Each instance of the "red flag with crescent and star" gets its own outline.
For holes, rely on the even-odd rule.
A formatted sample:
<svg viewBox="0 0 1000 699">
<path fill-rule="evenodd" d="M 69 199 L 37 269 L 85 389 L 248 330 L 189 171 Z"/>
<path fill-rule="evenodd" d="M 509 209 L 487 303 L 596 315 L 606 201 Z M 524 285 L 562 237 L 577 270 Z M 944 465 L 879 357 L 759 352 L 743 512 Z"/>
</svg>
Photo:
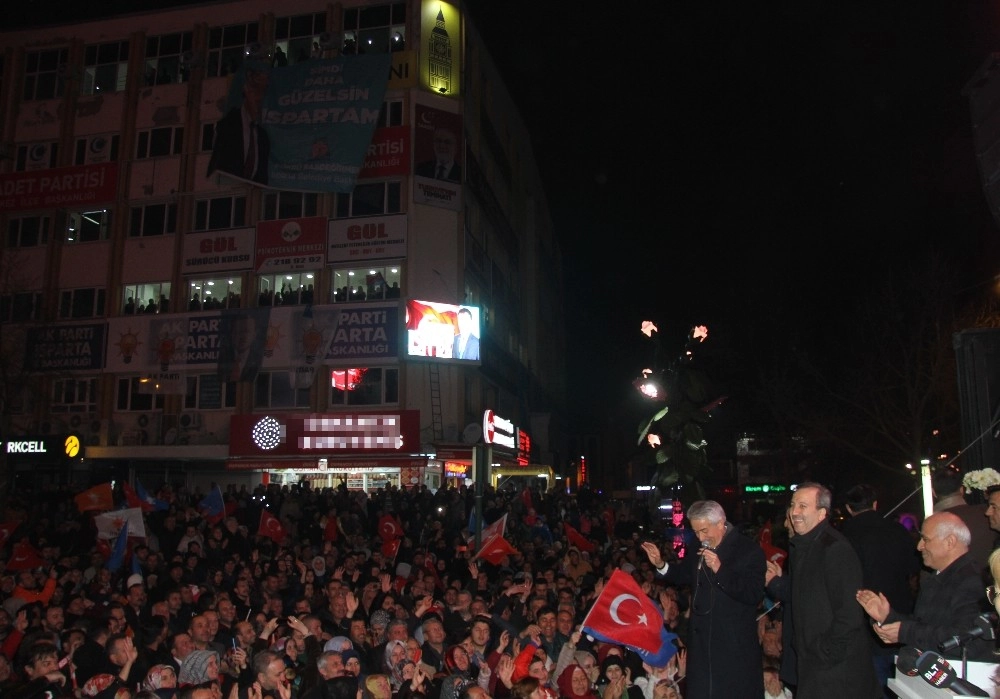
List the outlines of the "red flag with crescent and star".
<svg viewBox="0 0 1000 699">
<path fill-rule="evenodd" d="M 391 562 L 395 560 L 401 545 L 401 539 L 397 538 L 394 539 L 384 540 L 381 547 L 382 555 Z"/>
<path fill-rule="evenodd" d="M 37 550 L 25 540 L 16 544 L 13 549 L 11 558 L 6 565 L 6 569 L 12 571 L 29 570 L 34 568 L 45 567 L 46 563 Z"/>
<path fill-rule="evenodd" d="M 267 537 L 271 539 L 277 544 L 281 544 L 287 534 L 285 529 L 279 519 L 265 509 L 261 511 L 261 516 L 259 526 L 258 535 Z"/>
<path fill-rule="evenodd" d="M 502 535 L 497 534 L 486 541 L 474 558 L 481 558 L 494 565 L 499 565 L 506 556 L 519 553 L 509 542 L 507 542 Z"/>
<path fill-rule="evenodd" d="M 383 514 L 378 523 L 378 532 L 384 543 L 385 542 L 400 538 L 404 535 L 402 526 L 397 518 L 390 514 Z"/>
<path fill-rule="evenodd" d="M 644 593 L 631 575 L 616 568 L 583 621 L 583 631 L 601 639 L 639 649 L 655 655 L 661 651 L 663 640 L 662 630 L 664 625 L 662 614 L 653 601 Z"/>
</svg>

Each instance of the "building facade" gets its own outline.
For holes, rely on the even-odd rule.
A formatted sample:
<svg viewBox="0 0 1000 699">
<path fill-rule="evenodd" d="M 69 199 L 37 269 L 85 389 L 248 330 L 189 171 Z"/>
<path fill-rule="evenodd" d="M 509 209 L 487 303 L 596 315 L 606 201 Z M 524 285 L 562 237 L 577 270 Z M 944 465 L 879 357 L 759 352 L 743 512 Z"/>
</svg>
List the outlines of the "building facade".
<svg viewBox="0 0 1000 699">
<path fill-rule="evenodd" d="M 566 459 L 564 294 L 561 257 L 527 132 L 469 16 L 447 2 L 326 4 L 310 0 L 244 0 L 0 32 L 0 224 L 6 232 L 0 254 L 0 365 L 2 433 L 8 477 L 85 482 L 111 477 L 196 485 L 302 481 L 367 489 L 387 484 L 440 486 L 446 477 L 469 478 L 474 446 L 483 442 L 484 414 L 501 415 L 515 426 L 515 448 L 490 450 L 496 473 L 554 474 Z"/>
</svg>

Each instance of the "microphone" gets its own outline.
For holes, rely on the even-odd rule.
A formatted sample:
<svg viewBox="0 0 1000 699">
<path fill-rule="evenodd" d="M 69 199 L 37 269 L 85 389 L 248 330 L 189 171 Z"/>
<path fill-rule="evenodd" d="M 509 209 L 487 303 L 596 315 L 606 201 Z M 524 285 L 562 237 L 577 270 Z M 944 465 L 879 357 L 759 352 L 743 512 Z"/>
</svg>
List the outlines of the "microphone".
<svg viewBox="0 0 1000 699">
<path fill-rule="evenodd" d="M 949 652 L 977 638 L 981 638 L 985 640 L 994 640 L 996 635 L 994 626 L 998 618 L 996 613 L 989 612 L 978 615 L 973 624 L 972 628 L 963 634 L 953 636 L 945 641 L 939 644 L 939 650 L 943 652 Z"/>
<path fill-rule="evenodd" d="M 696 570 L 699 571 L 702 569 L 704 562 L 704 557 L 703 555 L 704 551 L 711 548 L 709 542 L 705 540 L 701 541 L 700 548 L 698 553 L 699 557 Z"/>
<path fill-rule="evenodd" d="M 896 667 L 901 673 L 912 677 L 918 675 L 917 662 L 923 652 L 911 646 L 905 646 L 899 650 L 896 661 Z"/>
<path fill-rule="evenodd" d="M 966 696 L 989 697 L 989 693 L 975 685 L 958 676 L 948 662 L 940 655 L 932 651 L 928 651 L 921 654 L 916 663 L 917 673 L 930 685 L 938 688 L 951 689 L 959 696 Z"/>
</svg>

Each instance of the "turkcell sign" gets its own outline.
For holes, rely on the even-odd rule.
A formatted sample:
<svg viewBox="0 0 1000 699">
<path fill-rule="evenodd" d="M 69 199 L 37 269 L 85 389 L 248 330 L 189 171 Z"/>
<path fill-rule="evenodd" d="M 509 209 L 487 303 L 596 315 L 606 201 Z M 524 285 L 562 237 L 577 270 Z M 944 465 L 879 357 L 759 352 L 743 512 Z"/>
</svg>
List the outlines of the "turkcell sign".
<svg viewBox="0 0 1000 699">
<path fill-rule="evenodd" d="M 5 443 L 3 448 L 5 453 L 10 454 L 43 454 L 48 453 L 44 441 L 24 440 L 12 440 Z"/>
<path fill-rule="evenodd" d="M 491 410 L 484 411 L 483 425 L 484 441 L 489 444 L 494 444 L 512 449 L 516 448 L 516 433 L 514 425 L 512 422 L 496 414 Z"/>
</svg>

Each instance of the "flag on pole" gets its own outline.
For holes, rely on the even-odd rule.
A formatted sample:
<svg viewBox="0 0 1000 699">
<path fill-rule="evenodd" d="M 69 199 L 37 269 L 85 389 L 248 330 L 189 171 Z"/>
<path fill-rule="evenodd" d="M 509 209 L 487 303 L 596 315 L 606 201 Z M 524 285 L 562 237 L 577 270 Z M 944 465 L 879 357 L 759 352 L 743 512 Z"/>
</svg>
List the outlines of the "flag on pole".
<svg viewBox="0 0 1000 699">
<path fill-rule="evenodd" d="M 142 509 L 147 512 L 150 511 L 165 511 L 169 509 L 169 504 L 165 501 L 157 498 L 147 492 L 140 481 L 136 478 L 136 492 L 139 498 L 143 502 Z"/>
<path fill-rule="evenodd" d="M 397 518 L 391 514 L 385 513 L 380 519 L 378 525 L 378 533 L 384 542 L 394 539 L 402 538 L 403 534 L 402 526 Z"/>
<path fill-rule="evenodd" d="M 498 535 L 504 536 L 508 513 L 506 511 L 499 519 L 489 525 L 484 527 L 481 536 L 480 541 L 487 541 L 491 538 Z"/>
<path fill-rule="evenodd" d="M 281 544 L 287 535 L 286 531 L 279 519 L 265 509 L 261 510 L 261 516 L 259 524 L 258 535 L 268 537 L 277 544 Z"/>
<path fill-rule="evenodd" d="M 595 544 L 586 538 L 568 522 L 564 522 L 563 525 L 564 532 L 570 545 L 577 547 L 580 551 L 593 552 L 596 548 Z"/>
<path fill-rule="evenodd" d="M 47 564 L 41 557 L 38 551 L 26 541 L 23 541 L 14 545 L 11 558 L 7 564 L 6 569 L 12 571 L 29 570 L 35 568 L 43 567 Z"/>
<path fill-rule="evenodd" d="M 198 503 L 198 508 L 209 524 L 215 524 L 222 520 L 225 514 L 225 504 L 221 488 L 216 484 L 202 500 Z"/>
<path fill-rule="evenodd" d="M 395 574 L 393 586 L 397 593 L 401 594 L 409 580 L 410 575 L 412 571 L 412 565 L 407 562 L 398 562 L 395 568 Z"/>
<path fill-rule="evenodd" d="M 499 565 L 506 556 L 519 553 L 516 549 L 500 535 L 495 535 L 485 542 L 476 554 L 474 558 L 481 558 L 494 565 Z"/>
<path fill-rule="evenodd" d="M 394 539 L 384 540 L 381 547 L 382 555 L 391 562 L 395 560 L 401 545 L 401 539 L 397 538 Z"/>
<path fill-rule="evenodd" d="M 631 649 L 644 652 L 650 656 L 658 656 L 663 650 L 663 631 L 664 623 L 662 613 L 655 604 L 641 589 L 633 577 L 616 568 L 583 621 L 583 631 L 602 641 L 623 645 Z"/>
<path fill-rule="evenodd" d="M 111 555 L 105 566 L 106 569 L 115 572 L 121 568 L 124 562 L 127 548 L 127 542 L 129 534 L 129 527 L 127 519 L 124 523 L 112 550 Z"/>
<path fill-rule="evenodd" d="M 114 508 L 114 504 L 111 483 L 109 482 L 95 486 L 76 495 L 74 499 L 78 509 L 81 513 L 91 511 L 107 511 Z"/>
</svg>

